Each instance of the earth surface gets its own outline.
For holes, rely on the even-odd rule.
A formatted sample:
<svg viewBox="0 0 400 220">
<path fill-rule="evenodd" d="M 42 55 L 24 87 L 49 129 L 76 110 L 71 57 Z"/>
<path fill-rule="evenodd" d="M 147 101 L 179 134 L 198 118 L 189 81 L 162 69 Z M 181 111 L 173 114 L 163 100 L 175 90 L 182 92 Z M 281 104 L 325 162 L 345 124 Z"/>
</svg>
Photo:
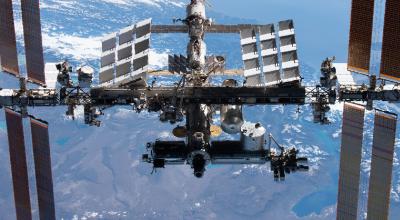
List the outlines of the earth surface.
<svg viewBox="0 0 400 220">
<path fill-rule="evenodd" d="M 57 219 L 335 219 L 340 145 L 342 102 L 332 106 L 329 115 L 330 125 L 313 124 L 311 106 L 259 106 L 245 107 L 244 116 L 247 121 L 261 122 L 280 143 L 288 147 L 297 147 L 301 154 L 309 157 L 310 172 L 289 174 L 284 182 L 275 182 L 268 165 L 244 165 L 208 166 L 203 179 L 195 179 L 189 166 L 168 167 L 153 174 L 151 165 L 141 162 L 141 156 L 145 151 L 145 144 L 156 139 L 173 139 L 171 132 L 174 125 L 160 123 L 156 113 L 137 113 L 126 107 L 114 107 L 105 111 L 101 127 L 89 127 L 83 123 L 83 109 L 78 107 L 76 121 L 65 116 L 66 107 L 28 109 L 30 113 L 49 122 L 56 209 Z M 42 28 L 46 62 L 56 62 L 66 59 L 75 66 L 85 64 L 98 69 L 102 36 L 151 16 L 154 24 L 171 24 L 173 18 L 184 18 L 186 0 L 42 0 L 41 4 Z M 350 8 L 350 0 L 337 1 L 319 0 L 272 0 L 268 1 L 254 0 L 246 1 L 212 0 L 207 14 L 218 23 L 232 24 L 237 23 L 253 23 L 268 24 L 292 18 L 295 22 L 302 76 L 305 84 L 317 83 L 319 76 L 319 65 L 326 56 L 336 55 L 338 62 L 345 62 L 347 58 L 347 44 Z M 0 113 L 0 219 L 15 219 L 6 129 L 4 116 Z M 151 65 L 155 68 L 166 68 L 167 54 L 186 53 L 187 36 L 183 34 L 152 35 Z M 206 36 L 209 54 L 226 55 L 229 68 L 241 68 L 242 64 L 240 51 L 239 36 L 232 34 L 225 35 L 211 34 Z M 373 112 L 367 112 L 366 119 L 362 166 L 360 201 L 360 216 L 364 216 L 367 198 L 373 123 Z M 396 141 L 391 200 L 390 219 L 400 219 L 400 184 L 399 145 Z M 15 7 L 20 61 L 23 66 L 22 27 L 19 5 L 15 3 Z M 2 73 L 0 77 L 0 88 L 17 88 L 18 81 Z M 377 107 L 400 114 L 399 105 L 377 102 Z M 158 78 L 160 83 L 173 83 L 175 79 Z M 31 159 L 28 166 L 32 173 L 33 167 Z M 227 134 L 220 138 L 234 138 Z M 25 138 L 29 140 L 28 129 Z M 215 82 L 223 80 L 216 77 Z"/>
</svg>

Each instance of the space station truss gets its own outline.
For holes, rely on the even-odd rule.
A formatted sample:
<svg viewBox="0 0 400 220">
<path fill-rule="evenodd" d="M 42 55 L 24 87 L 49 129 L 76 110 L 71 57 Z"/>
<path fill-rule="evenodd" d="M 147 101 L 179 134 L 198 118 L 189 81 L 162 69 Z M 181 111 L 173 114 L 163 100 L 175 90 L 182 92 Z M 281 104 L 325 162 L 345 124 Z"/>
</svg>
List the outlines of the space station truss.
<svg viewBox="0 0 400 220">
<path fill-rule="evenodd" d="M 118 86 L 123 83 L 140 78 L 145 80 L 148 71 L 149 63 L 150 37 L 151 33 L 151 19 L 147 19 L 139 22 L 134 25 L 129 26 L 121 30 L 117 33 L 113 33 L 103 37 L 102 44 L 101 67 L 99 75 L 100 86 L 110 86 L 108 87 Z"/>
<path fill-rule="evenodd" d="M 375 115 L 374 128 L 372 151 L 371 166 L 369 186 L 368 199 L 367 220 L 379 219 L 388 219 L 392 176 L 394 149 L 396 130 L 397 116 L 384 112 L 376 111 Z"/>
<path fill-rule="evenodd" d="M 337 220 L 356 220 L 358 213 L 357 209 L 358 205 L 359 186 L 360 178 L 360 170 L 362 147 L 365 107 L 354 104 L 346 103 L 344 105 L 342 131 L 342 135 L 340 157 L 339 182 L 338 187 L 337 216 Z"/>
<path fill-rule="evenodd" d="M 400 1 L 396 0 L 386 0 L 386 6 L 384 24 L 382 50 L 380 77 L 386 79 L 392 80 L 400 82 L 400 36 Z"/>
<path fill-rule="evenodd" d="M 286 20 L 278 23 L 279 33 L 275 32 L 275 24 L 261 25 L 254 27 L 252 26 L 248 29 L 241 29 L 240 31 L 242 52 L 242 57 L 244 64 L 244 75 L 246 78 L 246 85 L 253 86 L 257 86 L 261 85 L 268 86 L 274 86 L 283 83 L 299 82 L 301 80 L 299 66 L 297 51 L 297 47 L 293 22 L 292 20 Z M 259 52 L 259 47 L 262 50 Z M 261 60 L 262 65 L 259 64 Z M 278 47 L 278 41 L 280 46 Z"/>
</svg>

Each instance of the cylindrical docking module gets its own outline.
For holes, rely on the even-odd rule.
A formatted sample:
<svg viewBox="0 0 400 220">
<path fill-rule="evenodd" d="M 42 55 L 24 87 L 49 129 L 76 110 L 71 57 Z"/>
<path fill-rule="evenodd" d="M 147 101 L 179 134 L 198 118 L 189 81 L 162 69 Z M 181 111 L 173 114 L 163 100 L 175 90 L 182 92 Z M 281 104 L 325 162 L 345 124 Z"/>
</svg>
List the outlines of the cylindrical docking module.
<svg viewBox="0 0 400 220">
<path fill-rule="evenodd" d="M 263 150 L 263 148 L 265 141 L 265 136 L 266 130 L 260 123 L 256 123 L 246 122 L 242 125 L 241 130 L 241 140 L 244 150 L 251 151 L 258 151 Z"/>
<path fill-rule="evenodd" d="M 242 106 L 238 105 L 221 105 L 220 114 L 221 127 L 223 131 L 229 134 L 234 134 L 239 133 L 242 125 L 243 125 L 243 121 Z M 222 84 L 222 86 L 229 87 L 236 87 L 237 85 L 237 81 L 233 79 L 226 79 Z"/>
</svg>

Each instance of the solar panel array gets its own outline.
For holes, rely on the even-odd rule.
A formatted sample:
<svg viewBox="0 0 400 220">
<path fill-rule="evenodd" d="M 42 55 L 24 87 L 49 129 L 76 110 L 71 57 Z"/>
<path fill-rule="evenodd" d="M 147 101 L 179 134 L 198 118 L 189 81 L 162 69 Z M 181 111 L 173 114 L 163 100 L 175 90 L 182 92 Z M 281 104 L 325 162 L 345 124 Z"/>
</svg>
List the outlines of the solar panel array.
<svg viewBox="0 0 400 220">
<path fill-rule="evenodd" d="M 43 54 L 42 40 L 41 27 L 40 16 L 39 1 L 35 0 L 21 0 L 21 5 L 23 22 L 24 36 L 25 47 L 26 61 L 26 65 L 28 80 L 43 85 L 45 85 L 44 61 Z"/>
<path fill-rule="evenodd" d="M 349 103 L 344 103 L 342 137 L 340 160 L 340 165 L 338 191 L 337 219 L 342 220 L 358 219 L 358 200 L 359 194 L 360 172 L 364 121 L 365 107 Z M 375 114 L 370 177 L 368 194 L 367 219 L 388 219 L 389 213 L 390 196 L 392 176 L 393 162 L 397 119 L 397 115 L 376 110 Z"/>
<path fill-rule="evenodd" d="M 397 0 L 386 0 L 382 2 L 386 2 L 384 16 L 383 38 L 378 40 L 377 42 L 372 42 L 373 34 L 374 22 L 379 23 L 379 16 L 374 16 L 374 14 L 379 14 L 379 7 L 375 7 L 375 0 L 352 0 L 352 9 L 350 27 L 350 29 L 348 63 L 348 70 L 357 73 L 368 75 L 376 73 L 371 73 L 370 66 L 372 43 L 379 43 L 382 39 L 382 51 L 380 59 L 380 71 L 379 78 L 393 81 L 400 82 L 400 61 L 400 12 L 400 2 Z M 377 32 L 381 29 L 377 28 Z"/>
<path fill-rule="evenodd" d="M 25 142 L 23 130 L 23 123 L 21 114 L 18 113 L 9 109 L 5 109 L 7 128 L 9 147 L 10 158 L 12 178 L 14 193 L 14 199 L 17 219 L 19 220 L 32 219 L 30 198 L 27 165 L 25 146 Z"/>
<path fill-rule="evenodd" d="M 374 9 L 374 0 L 352 0 L 352 9 L 350 27 L 349 47 L 348 62 L 348 67 L 349 71 L 358 72 L 358 73 L 367 74 L 369 73 L 370 60 L 372 36 L 373 21 Z"/>
<path fill-rule="evenodd" d="M 397 116 L 377 111 L 375 114 L 373 141 L 369 189 L 368 198 L 367 220 L 384 219 L 388 219 L 389 213 L 389 209 L 391 186 L 393 163 L 394 149 L 396 130 Z"/>
<path fill-rule="evenodd" d="M 292 20 L 283 21 L 279 22 L 279 30 L 280 50 L 282 62 L 282 68 L 283 74 L 282 81 L 287 82 L 300 81 L 299 60 L 298 62 L 297 47 L 294 29 L 294 25 Z"/>
<path fill-rule="evenodd" d="M 35 119 L 31 119 L 31 132 L 33 152 L 34 159 L 36 180 L 36 184 L 38 199 L 39 213 L 40 219 L 56 219 L 55 212 L 54 202 L 53 183 L 52 176 L 50 150 L 48 129 L 48 125 L 41 121 Z"/>
<path fill-rule="evenodd" d="M 365 107 L 349 103 L 345 103 L 344 107 L 342 125 L 342 135 L 340 157 L 339 179 L 338 190 L 337 213 L 337 220 L 356 220 L 358 212 L 357 208 L 358 206 L 359 185 L 360 179 L 360 170 L 362 147 Z"/>
<path fill-rule="evenodd" d="M 380 77 L 396 81 L 400 81 L 400 19 L 400 1 L 396 0 L 386 0 L 385 25 L 384 24 L 383 36 L 382 53 L 381 62 Z"/>
<path fill-rule="evenodd" d="M 116 33 L 109 34 L 102 39 L 102 44 L 101 67 L 99 77 L 100 83 L 104 86 L 111 85 L 109 86 L 114 86 L 123 81 L 129 79 L 135 79 L 139 77 L 145 77 L 148 70 L 149 62 L 150 37 L 151 31 L 151 19 L 147 19 L 139 22 L 136 24 L 125 28 Z"/>
<path fill-rule="evenodd" d="M 274 86 L 283 83 L 289 83 L 301 81 L 297 51 L 297 47 L 295 37 L 294 25 L 292 20 L 286 20 L 278 23 L 279 33 L 275 32 L 275 24 L 261 25 L 255 27 L 251 27 L 247 29 L 241 29 L 240 32 L 242 52 L 242 57 L 244 64 L 244 75 L 246 78 L 246 85 L 253 86 L 258 86 L 262 85 L 267 86 Z M 261 60 L 262 65 L 259 64 Z"/>
<path fill-rule="evenodd" d="M 25 50 L 27 76 L 29 81 L 41 85 L 46 85 L 45 76 L 45 69 L 43 53 L 42 39 L 39 1 L 35 0 L 21 0 L 22 23 L 23 23 Z M 18 64 L 15 29 L 13 14 L 12 0 L 0 0 L 0 58 L 2 70 L 18 77 L 20 74 Z"/>
<path fill-rule="evenodd" d="M 29 183 L 26 154 L 23 124 L 23 118 L 21 114 L 10 109 L 5 109 L 9 147 L 14 194 L 14 198 L 16 211 L 16 215 L 18 220 L 32 219 L 32 211 L 29 188 Z M 37 194 L 39 213 L 40 219 L 56 219 L 54 201 L 50 147 L 49 142 L 48 127 L 47 123 L 35 119 L 31 119 L 31 129 L 32 145 L 35 169 Z"/>
<path fill-rule="evenodd" d="M 240 33 L 242 52 L 242 57 L 244 64 L 244 75 L 246 78 L 246 82 L 247 84 L 252 86 L 256 86 L 261 84 L 261 80 L 260 75 L 261 70 L 259 62 L 259 57 L 257 43 L 257 39 L 256 30 L 254 29 L 245 29 L 240 32 Z"/>
<path fill-rule="evenodd" d="M 168 71 L 175 74 L 183 74 L 189 72 L 187 71 L 188 63 L 188 59 L 183 55 L 178 55 L 174 54 L 176 55 L 169 55 L 168 58 Z"/>
<path fill-rule="evenodd" d="M 19 71 L 17 55 L 16 39 L 14 23 L 12 3 L 12 0 L 0 0 L 0 34 L 0 64 L 3 70 L 4 71 L 19 77 Z"/>
</svg>

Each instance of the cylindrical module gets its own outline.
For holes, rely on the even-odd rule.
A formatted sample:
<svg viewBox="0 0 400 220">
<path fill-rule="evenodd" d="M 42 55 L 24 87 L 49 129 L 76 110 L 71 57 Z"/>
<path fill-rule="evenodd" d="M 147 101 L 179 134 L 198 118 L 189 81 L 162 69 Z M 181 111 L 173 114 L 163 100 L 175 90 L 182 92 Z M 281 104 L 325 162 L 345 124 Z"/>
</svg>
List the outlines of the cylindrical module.
<svg viewBox="0 0 400 220">
<path fill-rule="evenodd" d="M 240 132 L 241 130 L 241 126 L 243 125 L 243 121 L 242 106 L 238 105 L 221 105 L 220 114 L 221 127 L 223 131 L 229 134 L 235 134 Z M 237 85 L 237 81 L 233 79 L 226 79 L 222 84 L 222 86 L 229 87 L 236 87 Z"/>
<path fill-rule="evenodd" d="M 190 40 L 188 47 L 188 54 L 189 62 L 193 69 L 196 69 L 204 66 L 205 64 L 206 49 L 206 45 L 204 41 L 201 39 Z"/>
<path fill-rule="evenodd" d="M 204 0 L 193 0 L 190 2 L 192 3 L 187 6 L 187 16 L 188 18 L 197 17 L 201 18 L 205 20 L 206 18 L 206 10 L 204 2 Z"/>
<path fill-rule="evenodd" d="M 254 123 L 246 122 L 242 125 L 241 130 L 241 140 L 243 147 L 244 150 L 249 151 L 259 151 L 263 150 L 264 145 L 265 141 L 265 137 L 266 129 L 259 123 Z"/>
</svg>

